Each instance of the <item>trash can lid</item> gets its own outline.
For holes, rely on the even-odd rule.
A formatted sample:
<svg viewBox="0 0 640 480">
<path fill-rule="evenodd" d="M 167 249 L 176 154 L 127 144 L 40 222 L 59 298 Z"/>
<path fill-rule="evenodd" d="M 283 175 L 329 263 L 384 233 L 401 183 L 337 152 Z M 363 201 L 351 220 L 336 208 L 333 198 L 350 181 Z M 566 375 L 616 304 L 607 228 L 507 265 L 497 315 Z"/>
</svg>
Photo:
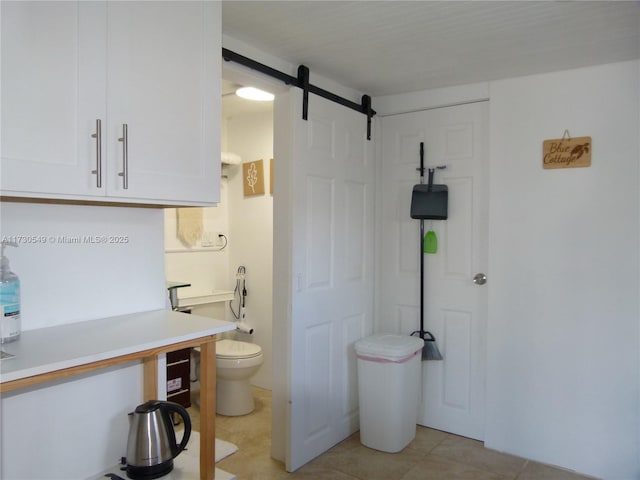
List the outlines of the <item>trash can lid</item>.
<svg viewBox="0 0 640 480">
<path fill-rule="evenodd" d="M 407 335 L 387 334 L 377 334 L 358 340 L 355 344 L 355 349 L 357 354 L 366 356 L 389 359 L 390 360 L 400 360 L 422 349 L 425 341 L 420 338 Z"/>
</svg>

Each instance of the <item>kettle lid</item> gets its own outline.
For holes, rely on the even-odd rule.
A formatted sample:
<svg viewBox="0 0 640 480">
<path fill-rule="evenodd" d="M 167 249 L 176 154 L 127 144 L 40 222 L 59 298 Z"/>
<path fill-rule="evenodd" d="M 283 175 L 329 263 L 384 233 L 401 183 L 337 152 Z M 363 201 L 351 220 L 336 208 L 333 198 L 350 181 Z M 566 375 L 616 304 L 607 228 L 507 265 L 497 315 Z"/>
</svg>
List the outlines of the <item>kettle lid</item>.
<svg viewBox="0 0 640 480">
<path fill-rule="evenodd" d="M 134 413 L 142 413 L 140 414 L 148 413 L 152 412 L 158 409 L 163 403 L 162 401 L 156 400 L 150 400 L 136 407 Z"/>
</svg>

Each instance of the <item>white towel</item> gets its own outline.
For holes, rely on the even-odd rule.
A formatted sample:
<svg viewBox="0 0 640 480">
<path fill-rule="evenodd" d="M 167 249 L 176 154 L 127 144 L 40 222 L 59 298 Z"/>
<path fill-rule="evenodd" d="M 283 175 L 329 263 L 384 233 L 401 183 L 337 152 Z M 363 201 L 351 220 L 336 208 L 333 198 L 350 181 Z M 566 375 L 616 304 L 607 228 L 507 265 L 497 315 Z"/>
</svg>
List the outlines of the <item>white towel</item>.
<svg viewBox="0 0 640 480">
<path fill-rule="evenodd" d="M 165 478 L 170 479 L 175 479 L 196 480 L 200 478 L 200 437 L 199 432 L 192 431 L 192 433 L 186 449 L 177 456 L 174 461 L 174 470 Z M 237 446 L 224 441 L 216 439 L 215 445 L 216 451 L 215 459 L 216 463 L 226 457 L 237 451 Z M 236 476 L 230 473 L 224 471 L 216 467 L 215 470 L 215 480 L 238 480 Z M 182 432 L 176 432 L 177 440 L 181 439 Z M 112 473 L 122 474 L 118 470 Z"/>
<path fill-rule="evenodd" d="M 215 438 L 215 462 L 217 463 L 238 451 L 238 447 L 236 445 L 226 441 Z"/>
<path fill-rule="evenodd" d="M 203 232 L 203 211 L 201 207 L 191 207 L 187 208 L 177 208 L 177 237 L 188 246 L 192 248 L 201 237 Z"/>
<path fill-rule="evenodd" d="M 217 463 L 238 451 L 238 447 L 232 443 L 216 438 L 215 441 L 215 462 Z M 187 449 L 180 454 L 190 457 L 194 457 L 199 463 L 199 456 L 200 436 L 198 431 L 192 431 L 189 441 L 187 445 Z M 182 432 L 177 432 L 176 436 L 178 440 L 181 438 Z"/>
</svg>

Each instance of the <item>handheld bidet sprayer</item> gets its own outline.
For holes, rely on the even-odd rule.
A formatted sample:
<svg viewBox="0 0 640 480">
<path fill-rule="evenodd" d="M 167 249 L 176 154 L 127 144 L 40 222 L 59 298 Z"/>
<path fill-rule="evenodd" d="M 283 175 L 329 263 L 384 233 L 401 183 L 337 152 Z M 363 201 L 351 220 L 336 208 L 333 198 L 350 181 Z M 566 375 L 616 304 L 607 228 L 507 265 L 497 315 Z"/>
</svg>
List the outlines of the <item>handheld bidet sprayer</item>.
<svg viewBox="0 0 640 480">
<path fill-rule="evenodd" d="M 245 275 L 246 273 L 246 268 L 242 265 L 238 267 L 236 275 L 236 284 L 234 290 L 234 299 L 229 302 L 230 309 L 236 320 L 244 321 L 245 317 L 245 306 L 246 302 L 245 299 L 247 295 Z M 238 310 L 237 312 L 234 310 L 233 303 L 237 296 L 238 298 Z"/>
</svg>

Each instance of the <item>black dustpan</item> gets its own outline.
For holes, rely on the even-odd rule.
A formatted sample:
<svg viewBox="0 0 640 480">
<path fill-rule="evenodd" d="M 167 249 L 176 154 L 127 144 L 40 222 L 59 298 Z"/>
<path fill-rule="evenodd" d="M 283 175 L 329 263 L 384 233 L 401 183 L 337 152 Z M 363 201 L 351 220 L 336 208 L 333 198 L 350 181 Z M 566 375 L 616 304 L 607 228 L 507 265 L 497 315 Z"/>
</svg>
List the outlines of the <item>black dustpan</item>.
<svg viewBox="0 0 640 480">
<path fill-rule="evenodd" d="M 422 184 L 418 184 L 413 187 L 410 214 L 411 218 L 415 219 L 446 220 L 448 217 L 448 189 L 447 185 Z"/>
<path fill-rule="evenodd" d="M 420 145 L 420 164 L 421 182 L 413 187 L 410 211 L 411 218 L 423 220 L 427 219 L 432 220 L 446 220 L 448 217 L 448 189 L 447 185 L 433 185 L 434 168 L 428 168 L 428 182 L 425 186 L 423 182 L 424 164 L 424 155 L 423 142 Z"/>
</svg>

